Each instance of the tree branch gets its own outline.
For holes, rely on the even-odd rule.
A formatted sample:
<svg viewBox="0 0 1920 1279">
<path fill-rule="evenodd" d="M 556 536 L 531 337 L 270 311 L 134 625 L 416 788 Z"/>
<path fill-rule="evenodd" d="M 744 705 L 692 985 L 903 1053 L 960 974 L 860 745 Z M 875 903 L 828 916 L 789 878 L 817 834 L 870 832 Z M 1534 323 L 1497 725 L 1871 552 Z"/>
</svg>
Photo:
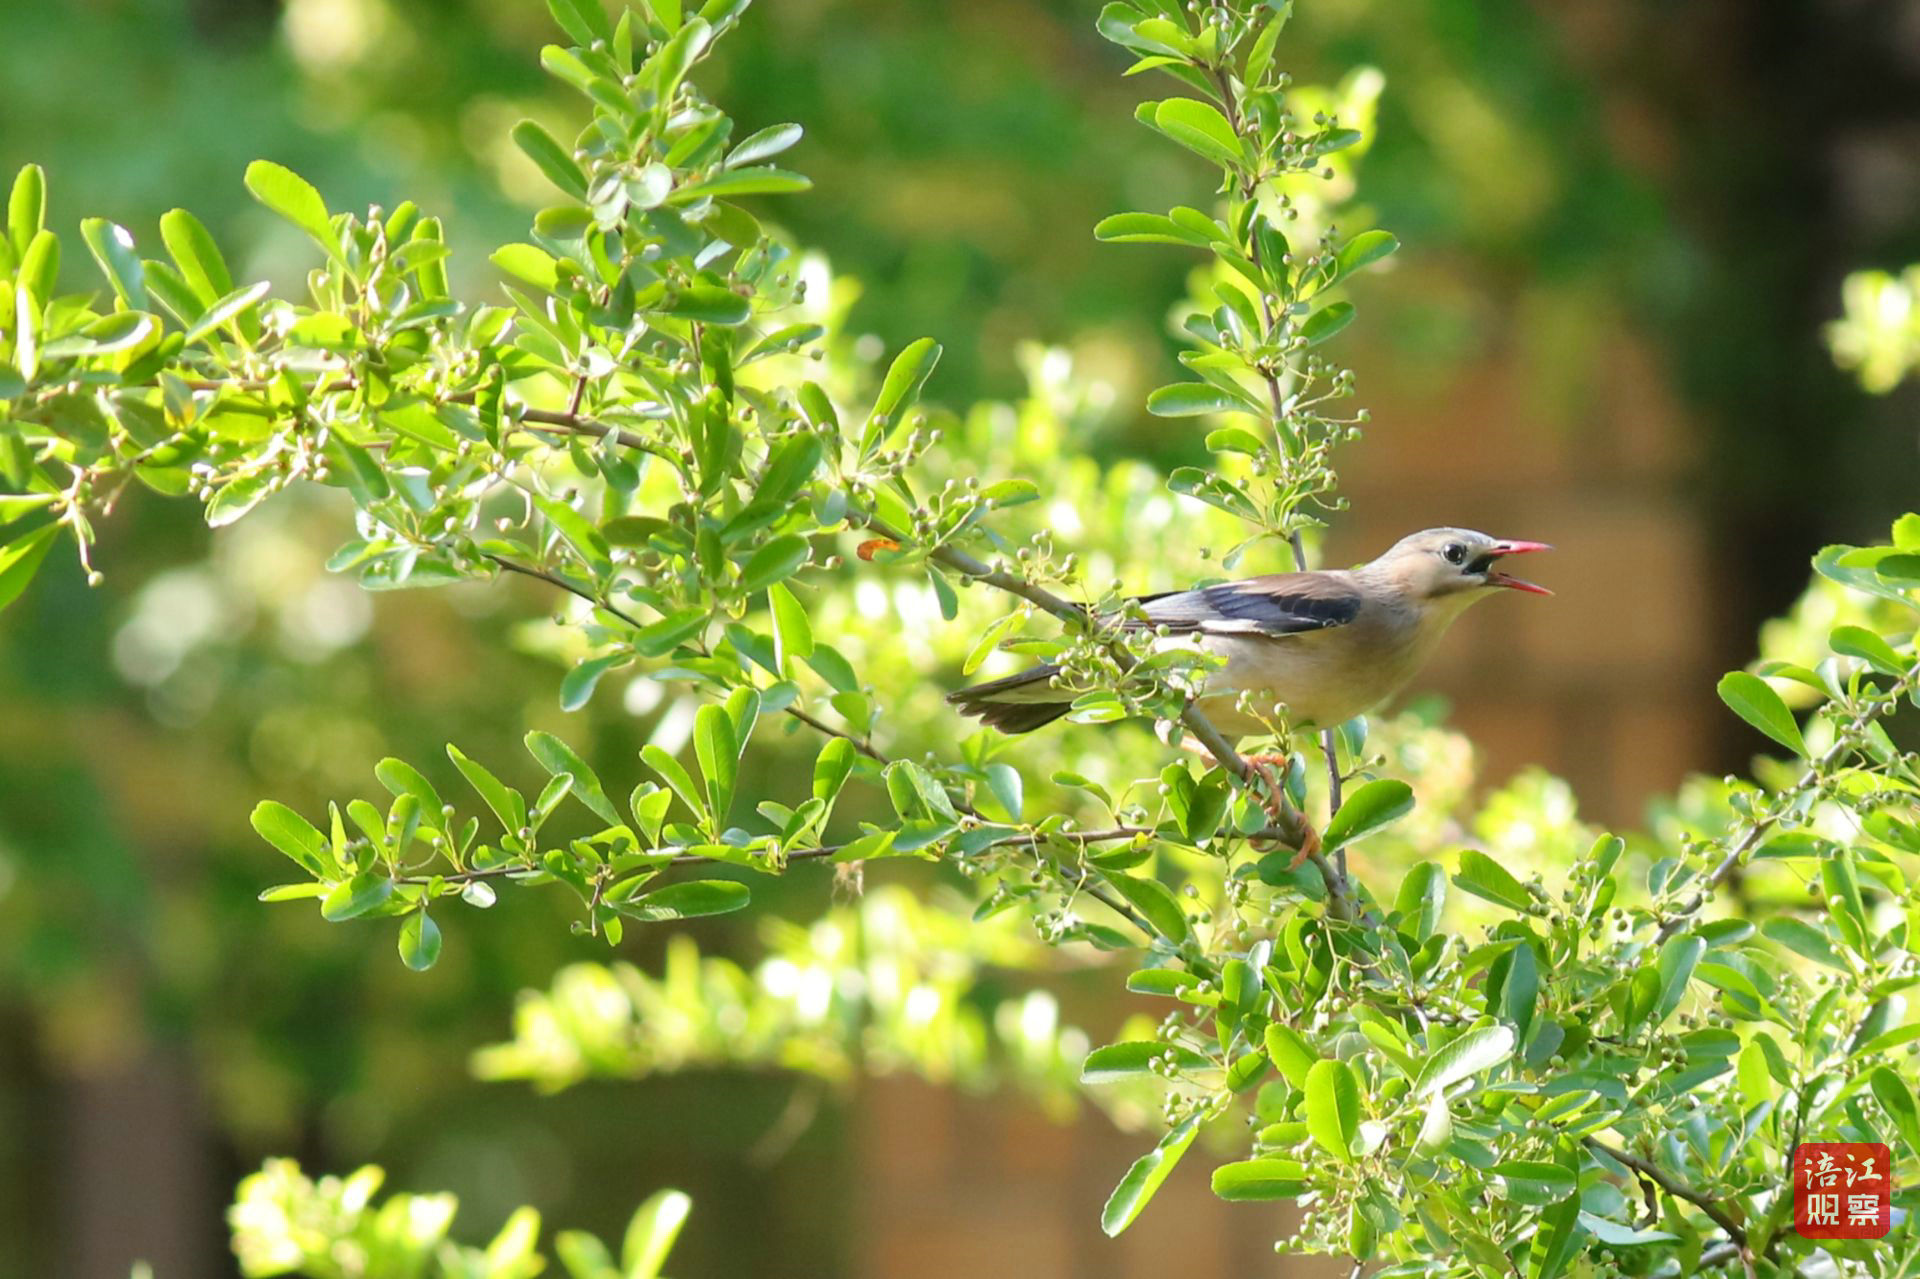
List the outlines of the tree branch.
<svg viewBox="0 0 1920 1279">
<path fill-rule="evenodd" d="M 1025 833 L 1009 835 L 992 841 L 985 848 L 1020 847 L 1030 848 L 1048 840 L 1063 839 L 1082 846 L 1155 836 L 1150 828 L 1125 826 L 1087 832 Z M 424 886 L 436 882 L 456 885 L 547 874 L 537 866 L 517 864 L 433 875 L 400 876 L 393 882 L 410 886 Z M 1105 885 L 1092 879 L 1085 870 L 1063 866 L 1063 875 L 1140 930 L 1149 939 L 1158 935 L 1149 922 Z M 784 856 L 785 863 L 829 859 L 853 845 L 844 843 L 793 850 Z M 719 866 L 736 864 L 699 854 L 677 854 L 664 864 L 671 866 Z M 604 885 L 596 880 L 595 903 Z"/>
<path fill-rule="evenodd" d="M 1337 849 L 1330 866 L 1324 856 L 1314 855 L 1314 862 L 1326 880 L 1330 893 L 1352 916 L 1351 891 L 1345 848 Z M 1343 781 L 1339 770 L 1335 729 L 1328 727 L 1321 730 L 1320 741 L 1326 761 L 1329 781 L 1328 820 L 1341 808 Z M 1259 373 L 1266 386 L 1275 439 L 1284 439 L 1280 424 L 1286 417 L 1284 395 L 1278 373 L 1263 363 Z M 1213 68 L 1228 123 L 1237 136 L 1241 131 L 1240 101 L 1233 87 L 1233 78 L 1223 66 Z M 1272 339 L 1277 324 L 1272 303 L 1265 289 L 1258 289 L 1259 305 L 1267 339 Z M 1287 537 L 1297 572 L 1308 568 L 1302 536 L 1296 528 Z M 1253 200 L 1257 189 L 1257 179 L 1251 172 L 1238 172 L 1241 199 Z M 1259 235 L 1250 236 L 1249 257 L 1257 269 L 1265 270 Z"/>
<path fill-rule="evenodd" d="M 1896 679 L 1884 699 L 1867 702 L 1836 734 L 1835 740 L 1822 755 L 1812 760 L 1799 778 L 1779 796 L 1775 806 L 1765 816 L 1752 819 L 1752 825 L 1730 848 L 1694 895 L 1662 923 L 1655 938 L 1662 943 L 1682 930 L 1744 858 L 1780 822 L 1796 798 L 1816 788 L 1828 770 L 1858 744 L 1857 740 L 1874 722 L 1887 713 L 1920 682 L 1920 665 L 1914 666 Z"/>
<path fill-rule="evenodd" d="M 1746 1232 L 1715 1200 L 1685 1184 L 1652 1162 L 1589 1137 L 1583 1140 L 1588 1148 L 1632 1170 L 1658 1186 L 1669 1195 L 1698 1207 L 1726 1233 L 1743 1256 L 1752 1256 Z"/>
<path fill-rule="evenodd" d="M 550 584 L 612 614 L 638 630 L 642 625 L 641 621 L 572 581 L 537 566 L 529 565 L 489 552 L 486 557 L 504 570 Z M 1075 884 L 1136 926 L 1149 939 L 1157 934 L 1144 918 L 1104 884 L 1090 881 L 1083 872 L 1073 877 Z M 883 766 L 893 761 L 866 741 L 834 727 L 792 704 L 785 708 L 787 714 L 819 732 L 848 740 L 857 751 Z M 1098 842 L 1146 833 L 1142 828 L 1121 828 L 1088 836 L 1066 836 L 1081 843 Z M 839 845 L 789 853 L 787 861 L 830 856 L 847 846 Z M 1037 844 L 1039 837 L 1017 836 L 995 841 L 989 847 Z M 692 854 L 674 858 L 673 865 L 712 864 L 715 859 Z M 525 868 L 496 868 L 488 872 L 473 872 L 469 876 L 492 877 L 508 875 Z M 961 808 L 973 817 L 979 814 L 964 803 Z M 456 876 L 449 876 L 447 882 L 465 882 Z"/>
</svg>

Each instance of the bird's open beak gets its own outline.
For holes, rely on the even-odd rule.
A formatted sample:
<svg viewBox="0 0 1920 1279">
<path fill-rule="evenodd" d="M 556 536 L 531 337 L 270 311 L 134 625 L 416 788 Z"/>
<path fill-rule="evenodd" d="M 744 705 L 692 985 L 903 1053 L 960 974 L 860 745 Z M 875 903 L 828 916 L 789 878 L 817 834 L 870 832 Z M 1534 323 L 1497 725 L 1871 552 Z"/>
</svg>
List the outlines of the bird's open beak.
<svg viewBox="0 0 1920 1279">
<path fill-rule="evenodd" d="M 1487 584 L 1514 590 L 1544 595 L 1552 595 L 1551 591 L 1544 587 L 1494 570 L 1489 570 L 1486 575 Z M 1529 541 L 1502 541 L 1493 548 L 1493 553 L 1498 556 L 1546 551 L 1553 549 L 1548 544 Z"/>
</svg>

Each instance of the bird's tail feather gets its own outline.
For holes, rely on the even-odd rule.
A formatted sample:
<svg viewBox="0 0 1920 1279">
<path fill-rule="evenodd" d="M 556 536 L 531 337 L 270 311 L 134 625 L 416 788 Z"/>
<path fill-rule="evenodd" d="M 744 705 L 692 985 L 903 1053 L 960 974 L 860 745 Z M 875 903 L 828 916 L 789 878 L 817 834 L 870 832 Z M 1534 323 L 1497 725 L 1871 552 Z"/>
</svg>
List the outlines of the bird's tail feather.
<svg viewBox="0 0 1920 1279">
<path fill-rule="evenodd" d="M 949 695 L 948 700 L 966 714 L 978 717 L 987 725 L 1009 734 L 1025 733 L 1041 727 L 1065 715 L 1071 708 L 1072 694 L 1054 688 L 1050 682 L 1059 669 L 1052 665 L 1042 665 L 1005 678 L 961 689 Z"/>
</svg>

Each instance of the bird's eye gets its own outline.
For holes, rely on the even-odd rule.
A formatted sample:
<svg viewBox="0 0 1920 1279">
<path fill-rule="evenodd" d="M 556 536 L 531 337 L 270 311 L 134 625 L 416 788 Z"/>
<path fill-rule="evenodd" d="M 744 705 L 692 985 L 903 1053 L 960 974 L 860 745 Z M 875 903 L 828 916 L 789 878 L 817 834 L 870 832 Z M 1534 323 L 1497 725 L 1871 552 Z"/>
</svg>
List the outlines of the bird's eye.
<svg viewBox="0 0 1920 1279">
<path fill-rule="evenodd" d="M 1462 564 L 1466 557 L 1466 548 L 1461 543 L 1449 543 L 1443 549 L 1442 555 L 1448 563 L 1456 565 Z"/>
</svg>

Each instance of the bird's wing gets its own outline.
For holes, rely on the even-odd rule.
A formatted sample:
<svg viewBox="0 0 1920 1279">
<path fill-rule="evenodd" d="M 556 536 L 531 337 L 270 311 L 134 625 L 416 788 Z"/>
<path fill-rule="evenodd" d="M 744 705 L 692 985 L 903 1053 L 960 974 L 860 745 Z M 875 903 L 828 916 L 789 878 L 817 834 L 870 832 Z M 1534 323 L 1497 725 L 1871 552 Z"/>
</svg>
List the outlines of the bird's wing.
<svg viewBox="0 0 1920 1279">
<path fill-rule="evenodd" d="M 1140 598 L 1146 622 L 1129 621 L 1129 627 L 1164 626 L 1174 633 L 1283 636 L 1347 625 L 1358 616 L 1364 597 L 1347 575 L 1325 572 L 1298 572 L 1262 576 L 1187 591 Z"/>
</svg>

